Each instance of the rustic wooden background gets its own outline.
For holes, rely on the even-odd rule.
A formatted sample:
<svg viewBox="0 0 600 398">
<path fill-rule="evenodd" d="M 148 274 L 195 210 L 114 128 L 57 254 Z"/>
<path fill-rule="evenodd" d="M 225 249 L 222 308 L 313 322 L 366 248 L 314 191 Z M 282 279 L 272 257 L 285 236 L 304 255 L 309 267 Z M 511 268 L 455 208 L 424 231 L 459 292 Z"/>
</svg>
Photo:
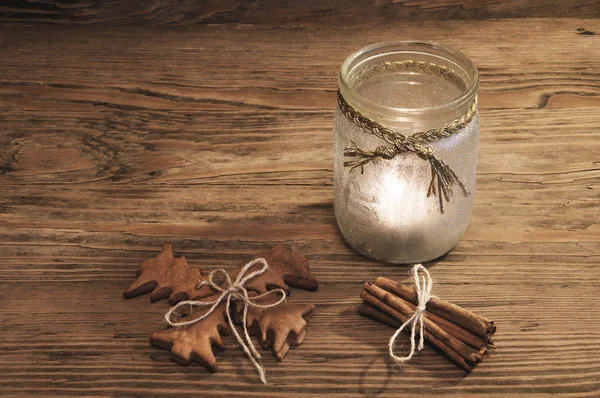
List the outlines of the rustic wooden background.
<svg viewBox="0 0 600 398">
<path fill-rule="evenodd" d="M 0 8 L 0 22 L 20 22 L 45 23 L 67 25 L 72 24 L 114 26 L 129 26 L 180 25 L 234 23 L 253 24 L 284 24 L 297 23 L 310 24 L 327 22 L 347 24 L 368 21 L 404 22 L 408 20 L 456 20 L 469 19 L 561 17 L 580 18 L 600 17 L 600 0 L 408 0 L 247 0 L 148 0 L 126 1 L 80 0 L 8 0 Z"/>
<path fill-rule="evenodd" d="M 5 1 L 0 10 L 0 212 L 0 396 L 306 396 L 313 393 L 335 397 L 364 396 L 559 394 L 566 396 L 600 396 L 600 312 L 597 305 L 600 289 L 600 33 L 599 1 L 456 1 L 452 0 L 376 1 L 185 1 L 119 2 L 41 1 Z M 456 249 L 429 268 L 437 282 L 434 293 L 497 320 L 497 349 L 469 376 L 428 346 L 403 368 L 393 368 L 386 358 L 386 343 L 393 330 L 361 317 L 355 312 L 363 282 L 384 275 L 407 282 L 407 267 L 378 264 L 353 253 L 345 244 L 336 227 L 332 205 L 332 127 L 337 70 L 347 55 L 370 42 L 413 38 L 441 41 L 464 51 L 478 65 L 481 75 L 481 142 L 475 206 L 471 227 Z M 211 375 L 200 366 L 181 367 L 168 360 L 168 353 L 148 345 L 148 333 L 160 329 L 167 303 L 150 304 L 147 296 L 125 301 L 121 292 L 133 281 L 138 263 L 155 255 L 167 240 L 196 267 L 231 267 L 280 241 L 305 253 L 322 285 L 317 293 L 293 291 L 292 299 L 318 305 L 305 342 L 279 363 L 268 353 L 264 360 L 270 385 L 260 385 L 250 363 L 228 337 L 228 349 L 218 356 L 220 371 Z"/>
</svg>

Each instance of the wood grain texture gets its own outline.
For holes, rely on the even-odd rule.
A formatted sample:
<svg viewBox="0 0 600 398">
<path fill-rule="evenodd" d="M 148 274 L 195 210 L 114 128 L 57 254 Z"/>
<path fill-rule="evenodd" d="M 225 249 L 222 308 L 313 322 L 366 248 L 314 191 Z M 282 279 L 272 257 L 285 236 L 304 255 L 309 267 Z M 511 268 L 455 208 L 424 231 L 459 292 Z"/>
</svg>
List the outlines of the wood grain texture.
<svg viewBox="0 0 600 398">
<path fill-rule="evenodd" d="M 13 0 L 0 3 L 0 22 L 72 25 L 146 26 L 167 25 L 223 24 L 227 23 L 297 25 L 320 23 L 344 23 L 348 24 L 367 21 L 417 21 L 539 17 L 600 18 L 600 0 L 548 0 L 544 1 L 532 0 L 369 0 L 200 0 L 147 0 L 125 1 L 81 0 Z"/>
<path fill-rule="evenodd" d="M 580 33 L 600 31 L 600 22 L 589 19 L 527 19 L 523 20 L 405 23 L 365 23 L 349 26 L 323 25 L 290 29 L 271 26 L 203 26 L 161 29 L 121 28 L 2 27 L 0 35 L 0 396 L 290 396 L 447 396 L 532 394 L 594 397 L 600 395 L 600 311 L 597 305 L 600 287 L 600 35 Z M 441 40 L 467 53 L 481 70 L 481 143 L 474 214 L 469 231 L 451 253 L 431 265 L 436 294 L 497 321 L 497 349 L 469 377 L 429 346 L 399 370 L 386 360 L 386 343 L 393 331 L 356 314 L 363 283 L 382 275 L 408 282 L 407 267 L 378 264 L 359 256 L 347 247 L 336 228 L 332 203 L 332 123 L 338 67 L 349 53 L 368 43 L 409 37 Z M 305 253 L 320 284 L 319 292 L 292 291 L 293 301 L 317 304 L 305 342 L 280 363 L 264 350 L 269 385 L 263 386 L 231 337 L 226 340 L 227 350 L 218 356 L 220 371 L 212 375 L 200 366 L 180 367 L 169 360 L 167 352 L 149 346 L 148 333 L 161 329 L 166 303 L 150 304 L 147 296 L 125 301 L 120 294 L 134 279 L 139 262 L 156 255 L 166 240 L 194 266 L 231 268 L 280 241 Z"/>
</svg>

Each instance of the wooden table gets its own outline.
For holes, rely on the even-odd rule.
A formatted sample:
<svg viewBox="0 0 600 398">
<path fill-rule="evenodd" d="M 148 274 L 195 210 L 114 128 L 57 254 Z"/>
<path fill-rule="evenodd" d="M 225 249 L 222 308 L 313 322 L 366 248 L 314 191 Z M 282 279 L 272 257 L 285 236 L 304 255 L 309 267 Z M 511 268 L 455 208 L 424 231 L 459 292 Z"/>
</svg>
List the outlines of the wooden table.
<svg viewBox="0 0 600 398">
<path fill-rule="evenodd" d="M 234 24 L 173 27 L 94 27 L 5 24 L 0 30 L 0 396 L 269 396 L 304 397 L 312 393 L 334 397 L 371 396 L 555 394 L 597 397 L 600 393 L 600 312 L 597 306 L 600 286 L 600 21 L 589 19 L 512 19 L 481 21 L 367 21 L 353 24 Z M 386 356 L 386 344 L 393 330 L 356 314 L 363 282 L 384 275 L 408 283 L 408 267 L 379 264 L 352 252 L 337 230 L 332 207 L 332 124 L 338 68 L 348 54 L 370 42 L 412 38 L 441 41 L 466 52 L 480 69 L 481 139 L 475 206 L 471 226 L 455 250 L 429 268 L 436 282 L 434 293 L 497 321 L 497 349 L 469 376 L 428 346 L 403 368 L 393 368 Z M 170 361 L 168 352 L 149 346 L 148 333 L 162 328 L 166 302 L 150 304 L 147 296 L 124 301 L 122 291 L 133 281 L 138 263 L 157 254 L 164 242 L 172 242 L 176 253 L 206 271 L 220 266 L 229 269 L 279 241 L 304 253 L 321 284 L 318 293 L 293 290 L 292 300 L 317 304 L 305 342 L 280 363 L 264 350 L 269 385 L 261 385 L 249 361 L 229 336 L 226 351 L 218 355 L 219 373 L 211 374 L 197 364 L 184 368 Z"/>
</svg>

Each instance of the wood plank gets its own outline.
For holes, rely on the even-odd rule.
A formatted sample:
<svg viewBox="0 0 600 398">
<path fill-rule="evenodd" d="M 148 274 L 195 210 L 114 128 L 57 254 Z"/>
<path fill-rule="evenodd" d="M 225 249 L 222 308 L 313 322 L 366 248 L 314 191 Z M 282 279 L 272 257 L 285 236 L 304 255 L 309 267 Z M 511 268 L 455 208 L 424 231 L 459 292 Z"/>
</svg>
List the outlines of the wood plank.
<svg viewBox="0 0 600 398">
<path fill-rule="evenodd" d="M 600 31 L 597 19 L 527 19 L 494 21 L 332 24 L 281 30 L 272 26 L 202 26 L 165 29 L 4 26 L 0 31 L 0 379 L 0 396 L 291 396 L 416 396 L 527 395 L 596 396 L 600 393 L 600 361 L 593 353 L 600 348 L 600 314 L 596 304 L 600 288 L 600 127 L 597 120 L 600 103 L 600 37 L 580 33 L 579 28 Z M 394 368 L 386 358 L 387 340 L 394 331 L 356 314 L 363 282 L 383 275 L 408 283 L 408 267 L 380 264 L 357 255 L 342 241 L 333 216 L 331 127 L 335 98 L 337 68 L 348 54 L 368 42 L 406 37 L 441 38 L 473 57 L 481 72 L 481 141 L 474 214 L 469 230 L 453 252 L 428 265 L 436 282 L 434 293 L 496 320 L 498 348 L 469 377 L 428 346 L 403 368 Z M 294 290 L 291 299 L 318 305 L 304 343 L 280 362 L 263 350 L 269 385 L 259 384 L 253 369 L 231 337 L 226 338 L 227 349 L 218 355 L 219 373 L 211 374 L 196 364 L 185 368 L 170 362 L 167 352 L 148 345 L 148 333 L 160 329 L 167 303 L 150 304 L 147 296 L 125 301 L 120 294 L 134 278 L 138 263 L 155 255 L 165 241 L 173 242 L 176 253 L 206 271 L 219 267 L 229 269 L 279 241 L 304 252 L 321 284 L 317 293 Z M 435 2 L 403 2 L 401 7 L 429 7 Z M 458 2 L 437 2 L 443 8 L 460 7 Z M 109 3 L 108 7 L 127 7 L 126 3 Z M 490 1 L 479 8 L 502 6 Z"/>
<path fill-rule="evenodd" d="M 386 339 L 392 330 L 365 320 L 355 313 L 356 302 L 339 296 L 340 291 L 360 292 L 358 285 L 325 285 L 318 295 L 302 292 L 296 300 L 312 298 L 319 306 L 306 342 L 280 364 L 271 355 L 264 357 L 271 383 L 266 387 L 253 382 L 251 365 L 242 360 L 231 338 L 226 339 L 230 348 L 219 355 L 220 371 L 212 376 L 198 365 L 187 368 L 172 364 L 164 351 L 154 349 L 147 344 L 147 332 L 161 328 L 161 316 L 168 307 L 163 303 L 150 305 L 146 296 L 123 303 L 123 298 L 113 293 L 116 287 L 127 287 L 127 280 L 118 283 L 92 281 L 71 284 L 58 297 L 52 285 L 31 283 L 12 283 L 7 286 L 13 294 L 23 297 L 4 309 L 2 363 L 10 367 L 3 371 L 2 385 L 7 393 L 18 388 L 36 392 L 67 390 L 86 393 L 112 390 L 125 395 L 135 388 L 140 393 L 160 394 L 165 387 L 188 393 L 195 389 L 216 390 L 222 385 L 232 392 L 281 393 L 289 388 L 296 395 L 321 392 L 354 394 L 362 388 L 379 388 L 384 382 L 386 392 L 404 388 L 407 394 L 418 393 L 419 387 L 431 392 L 440 391 L 456 395 L 499 388 L 505 393 L 546 392 L 590 392 L 596 386 L 600 363 L 595 356 L 582 358 L 578 353 L 582 350 L 589 352 L 599 348 L 599 341 L 589 338 L 600 325 L 598 311 L 593 309 L 595 287 L 576 287 L 541 291 L 534 289 L 516 299 L 509 289 L 502 295 L 495 294 L 493 305 L 477 309 L 483 314 L 492 314 L 503 327 L 497 338 L 498 349 L 468 378 L 433 350 L 427 349 L 420 353 L 411 364 L 400 370 L 390 368 L 384 359 Z M 569 298 L 581 293 L 580 305 L 590 309 L 588 323 L 575 330 L 563 321 L 572 311 Z M 539 312 L 539 307 L 550 304 L 554 311 L 544 314 Z M 37 297 L 28 297 L 27 290 L 36 289 Z M 6 333 L 19 327 L 19 335 Z M 43 309 L 38 306 L 41 298 L 46 303 Z M 22 313 L 32 314 L 24 320 Z M 64 324 L 71 326 L 66 332 L 63 328 Z M 523 317 L 515 320 L 515 312 Z M 63 325 L 55 323 L 58 316 Z"/>
<path fill-rule="evenodd" d="M 357 23 L 375 19 L 389 21 L 401 19 L 411 21 L 549 17 L 591 18 L 600 16 L 600 2 L 593 0 L 571 0 L 567 2 L 558 0 L 549 0 L 542 2 L 531 0 L 385 0 L 376 2 L 365 0 L 342 1 L 338 0 L 307 0 L 292 2 L 268 0 L 258 2 L 246 0 L 219 0 L 191 1 L 157 0 L 115 2 L 70 0 L 38 0 L 34 1 L 12 1 L 0 6 L 0 22 L 72 25 L 151 26 L 164 25 L 218 24 L 229 23 L 298 25 L 318 23 Z M 582 30 L 581 34 L 593 34 L 598 32 Z"/>
</svg>

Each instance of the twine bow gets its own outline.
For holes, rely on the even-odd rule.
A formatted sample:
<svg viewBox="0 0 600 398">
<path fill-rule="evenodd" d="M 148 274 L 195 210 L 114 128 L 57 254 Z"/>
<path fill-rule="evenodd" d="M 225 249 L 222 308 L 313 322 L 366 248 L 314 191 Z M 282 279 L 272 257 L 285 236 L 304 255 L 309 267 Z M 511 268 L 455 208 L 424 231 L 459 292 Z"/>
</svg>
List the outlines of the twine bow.
<svg viewBox="0 0 600 398">
<path fill-rule="evenodd" d="M 418 352 L 424 348 L 424 322 L 426 306 L 430 299 L 436 296 L 431 295 L 432 286 L 433 282 L 427 269 L 420 264 L 416 264 L 411 270 L 413 277 L 417 294 L 417 306 L 412 316 L 404 323 L 397 330 L 391 338 L 389 342 L 389 356 L 397 363 L 402 363 L 411 359 L 415 352 L 417 327 L 419 329 L 419 343 L 417 347 Z M 411 326 L 411 334 L 410 339 L 411 347 L 409 352 L 406 356 L 400 357 L 394 354 L 395 342 L 398 336 L 405 328 Z M 423 275 L 419 275 L 419 271 L 423 271 Z"/>
<path fill-rule="evenodd" d="M 466 113 L 448 124 L 408 136 L 390 129 L 363 115 L 347 103 L 340 91 L 338 91 L 338 106 L 347 119 L 362 129 L 365 133 L 372 134 L 384 141 L 387 145 L 377 147 L 373 152 L 359 148 L 352 140 L 350 145 L 344 149 L 344 156 L 353 158 L 344 162 L 344 167 L 350 167 L 351 172 L 359 166 L 363 174 L 366 164 L 378 158 L 389 160 L 404 152 L 412 152 L 430 163 L 432 176 L 426 196 L 438 195 L 440 212 L 444 214 L 444 201 L 449 202 L 453 192 L 452 186 L 458 185 L 464 196 L 468 196 L 469 192 L 465 185 L 452 168 L 436 155 L 434 151 L 428 144 L 450 136 L 462 130 L 473 118 L 477 111 L 477 95 L 474 99 Z M 434 74 L 459 85 L 454 72 L 443 67 L 427 63 L 410 61 L 406 61 L 398 63 L 387 63 L 381 64 L 384 71 L 391 71 L 395 70 Z"/>
<path fill-rule="evenodd" d="M 244 286 L 247 281 L 265 272 L 269 266 L 264 258 L 257 258 L 246 264 L 239 273 L 233 283 L 228 273 L 223 269 L 215 269 L 209 275 L 208 280 L 202 282 L 197 286 L 209 285 L 216 291 L 221 293 L 216 299 L 209 301 L 183 301 L 174 306 L 165 314 L 165 318 L 168 324 L 175 327 L 179 327 L 196 323 L 210 315 L 222 301 L 226 300 L 226 312 L 229 325 L 236 339 L 258 372 L 262 382 L 266 384 L 265 371 L 260 359 L 261 357 L 251 340 L 247 327 L 247 317 L 248 307 L 251 306 L 262 308 L 269 308 L 281 304 L 286 298 L 286 292 L 282 289 L 274 289 L 262 294 L 250 298 L 246 289 Z M 171 320 L 172 315 L 181 306 L 211 307 L 203 315 L 190 321 L 176 322 Z M 230 311 L 231 303 L 232 299 L 237 300 L 244 303 L 242 322 L 244 338 L 241 337 L 234 325 Z M 281 294 L 281 298 L 275 303 L 263 305 L 255 302 L 268 295 L 276 293 Z M 220 286 L 215 282 L 214 277 L 218 274 L 222 274 L 227 282 Z M 261 268 L 246 275 L 250 268 L 258 263 L 262 264 Z"/>
</svg>

